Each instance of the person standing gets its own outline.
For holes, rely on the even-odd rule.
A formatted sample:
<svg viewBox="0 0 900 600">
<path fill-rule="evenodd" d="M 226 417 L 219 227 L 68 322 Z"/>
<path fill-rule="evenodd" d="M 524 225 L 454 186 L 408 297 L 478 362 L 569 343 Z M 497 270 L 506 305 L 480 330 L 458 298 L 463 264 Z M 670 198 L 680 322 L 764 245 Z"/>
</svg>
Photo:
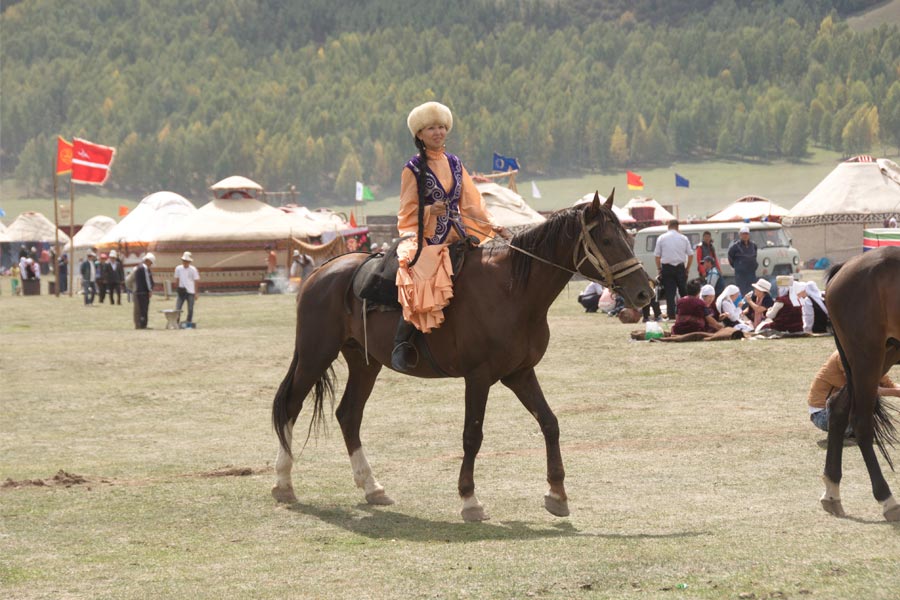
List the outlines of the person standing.
<svg viewBox="0 0 900 600">
<path fill-rule="evenodd" d="M 56 271 L 56 280 L 60 295 L 68 292 L 68 270 L 69 266 L 68 261 L 68 254 L 64 253 L 60 259 Z"/>
<path fill-rule="evenodd" d="M 93 305 L 95 293 L 96 271 L 96 267 L 94 261 L 95 255 L 93 250 L 89 250 L 85 258 L 80 265 L 80 271 L 82 283 L 84 302 L 85 307 Z"/>
<path fill-rule="evenodd" d="M 105 253 L 101 253 L 99 263 L 96 263 L 95 267 L 96 275 L 96 285 L 100 304 L 104 303 L 107 291 L 107 287 L 108 261 L 107 263 L 108 255 Z M 112 303 L 112 298 L 110 300 Z"/>
<path fill-rule="evenodd" d="M 134 309 L 133 316 L 136 329 L 146 329 L 148 322 L 149 303 L 154 285 L 154 282 L 150 266 L 155 262 L 155 256 L 148 252 L 145 256 L 143 261 L 134 270 Z"/>
<path fill-rule="evenodd" d="M 668 319 L 674 319 L 677 313 L 676 296 L 675 298 L 676 289 L 681 298 L 686 295 L 687 274 L 691 266 L 693 258 L 693 250 L 687 237 L 680 233 L 678 221 L 674 219 L 668 222 L 668 231 L 657 238 L 654 254 L 656 264 L 665 293 L 667 307 L 666 310 Z"/>
<path fill-rule="evenodd" d="M 750 228 L 745 225 L 739 230 L 739 239 L 732 243 L 728 250 L 728 258 L 735 274 L 735 283 L 740 290 L 742 295 L 749 293 L 756 278 L 756 272 L 758 267 L 757 256 L 758 250 L 756 244 L 750 240 Z"/>
<path fill-rule="evenodd" d="M 192 264 L 193 260 L 191 252 L 185 251 L 181 258 L 182 264 L 176 267 L 173 275 L 177 285 L 177 293 L 176 310 L 180 311 L 184 303 L 187 302 L 188 308 L 187 318 L 184 325 L 189 328 L 193 328 L 193 312 L 196 295 L 200 278 L 198 270 Z"/>
<path fill-rule="evenodd" d="M 105 283 L 110 300 L 110 304 L 116 304 L 121 305 L 121 289 L 124 283 L 125 277 L 123 264 L 117 258 L 117 250 L 110 250 L 108 261 L 105 263 L 106 267 L 104 277 Z"/>
<path fill-rule="evenodd" d="M 718 259 L 715 246 L 712 239 L 712 235 L 710 231 L 703 231 L 701 243 L 696 246 L 696 259 L 698 263 L 698 272 L 703 277 L 707 277 L 707 267 L 704 260 L 708 257 L 711 258 L 714 266 L 721 272 L 721 268 Z M 714 286 L 716 285 L 711 282 L 707 279 L 707 283 Z"/>
</svg>

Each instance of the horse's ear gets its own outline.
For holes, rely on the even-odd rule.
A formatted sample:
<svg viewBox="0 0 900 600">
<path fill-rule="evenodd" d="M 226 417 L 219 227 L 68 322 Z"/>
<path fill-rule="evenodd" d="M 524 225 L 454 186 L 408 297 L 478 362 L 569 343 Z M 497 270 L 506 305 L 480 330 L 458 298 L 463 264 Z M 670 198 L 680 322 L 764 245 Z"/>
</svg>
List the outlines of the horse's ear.
<svg viewBox="0 0 900 600">
<path fill-rule="evenodd" d="M 607 209 L 612 210 L 615 191 L 615 188 L 613 188 L 608 197 L 606 201 L 605 206 Z"/>
<path fill-rule="evenodd" d="M 600 209 L 600 200 L 599 191 L 595 191 L 595 195 L 592 201 L 591 206 L 592 212 L 597 213 Z"/>
</svg>

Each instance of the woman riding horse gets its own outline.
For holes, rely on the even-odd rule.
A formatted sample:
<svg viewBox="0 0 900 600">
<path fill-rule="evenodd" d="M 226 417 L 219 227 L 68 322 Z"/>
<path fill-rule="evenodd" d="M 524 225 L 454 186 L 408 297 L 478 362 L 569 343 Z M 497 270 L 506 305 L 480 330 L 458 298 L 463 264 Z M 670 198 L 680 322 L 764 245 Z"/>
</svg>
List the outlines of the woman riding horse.
<svg viewBox="0 0 900 600">
<path fill-rule="evenodd" d="M 407 124 L 419 152 L 407 162 L 402 172 L 398 229 L 401 236 L 410 236 L 398 246 L 399 267 L 396 279 L 399 300 L 403 313 L 396 333 L 391 360 L 394 370 L 407 372 L 417 364 L 416 351 L 410 340 L 417 330 L 427 333 L 441 325 L 444 320 L 443 310 L 453 296 L 451 267 L 448 245 L 472 235 L 481 243 L 497 232 L 507 237 L 504 229 L 492 224 L 482 197 L 459 158 L 445 151 L 446 136 L 452 130 L 453 120 L 449 107 L 437 102 L 427 102 L 413 109 L 408 116 Z"/>
</svg>

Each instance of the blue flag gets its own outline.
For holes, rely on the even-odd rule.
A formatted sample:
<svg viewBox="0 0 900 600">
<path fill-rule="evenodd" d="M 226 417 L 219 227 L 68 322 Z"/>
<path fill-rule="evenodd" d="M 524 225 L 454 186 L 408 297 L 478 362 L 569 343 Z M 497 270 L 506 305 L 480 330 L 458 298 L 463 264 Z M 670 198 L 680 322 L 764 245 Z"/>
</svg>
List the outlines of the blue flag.
<svg viewBox="0 0 900 600">
<path fill-rule="evenodd" d="M 514 170 L 519 170 L 519 166 L 516 158 L 503 156 L 495 153 L 493 155 L 493 170 L 505 172 L 511 169 Z"/>
<path fill-rule="evenodd" d="M 675 183 L 676 187 L 682 187 L 689 188 L 690 186 L 689 180 L 683 177 L 676 173 L 675 174 Z"/>
</svg>

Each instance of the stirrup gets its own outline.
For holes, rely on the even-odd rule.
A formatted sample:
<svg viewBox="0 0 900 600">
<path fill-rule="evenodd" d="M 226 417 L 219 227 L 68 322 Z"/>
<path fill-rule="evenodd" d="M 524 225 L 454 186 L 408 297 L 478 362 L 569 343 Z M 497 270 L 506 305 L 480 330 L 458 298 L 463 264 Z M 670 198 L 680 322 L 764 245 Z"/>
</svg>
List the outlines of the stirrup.
<svg viewBox="0 0 900 600">
<path fill-rule="evenodd" d="M 392 351 L 391 360 L 391 367 L 395 370 L 402 372 L 407 372 L 413 369 L 418 365 L 419 355 L 418 351 L 414 345 L 406 340 L 397 344 Z M 413 352 L 414 359 L 410 362 L 407 355 L 410 350 Z"/>
</svg>

